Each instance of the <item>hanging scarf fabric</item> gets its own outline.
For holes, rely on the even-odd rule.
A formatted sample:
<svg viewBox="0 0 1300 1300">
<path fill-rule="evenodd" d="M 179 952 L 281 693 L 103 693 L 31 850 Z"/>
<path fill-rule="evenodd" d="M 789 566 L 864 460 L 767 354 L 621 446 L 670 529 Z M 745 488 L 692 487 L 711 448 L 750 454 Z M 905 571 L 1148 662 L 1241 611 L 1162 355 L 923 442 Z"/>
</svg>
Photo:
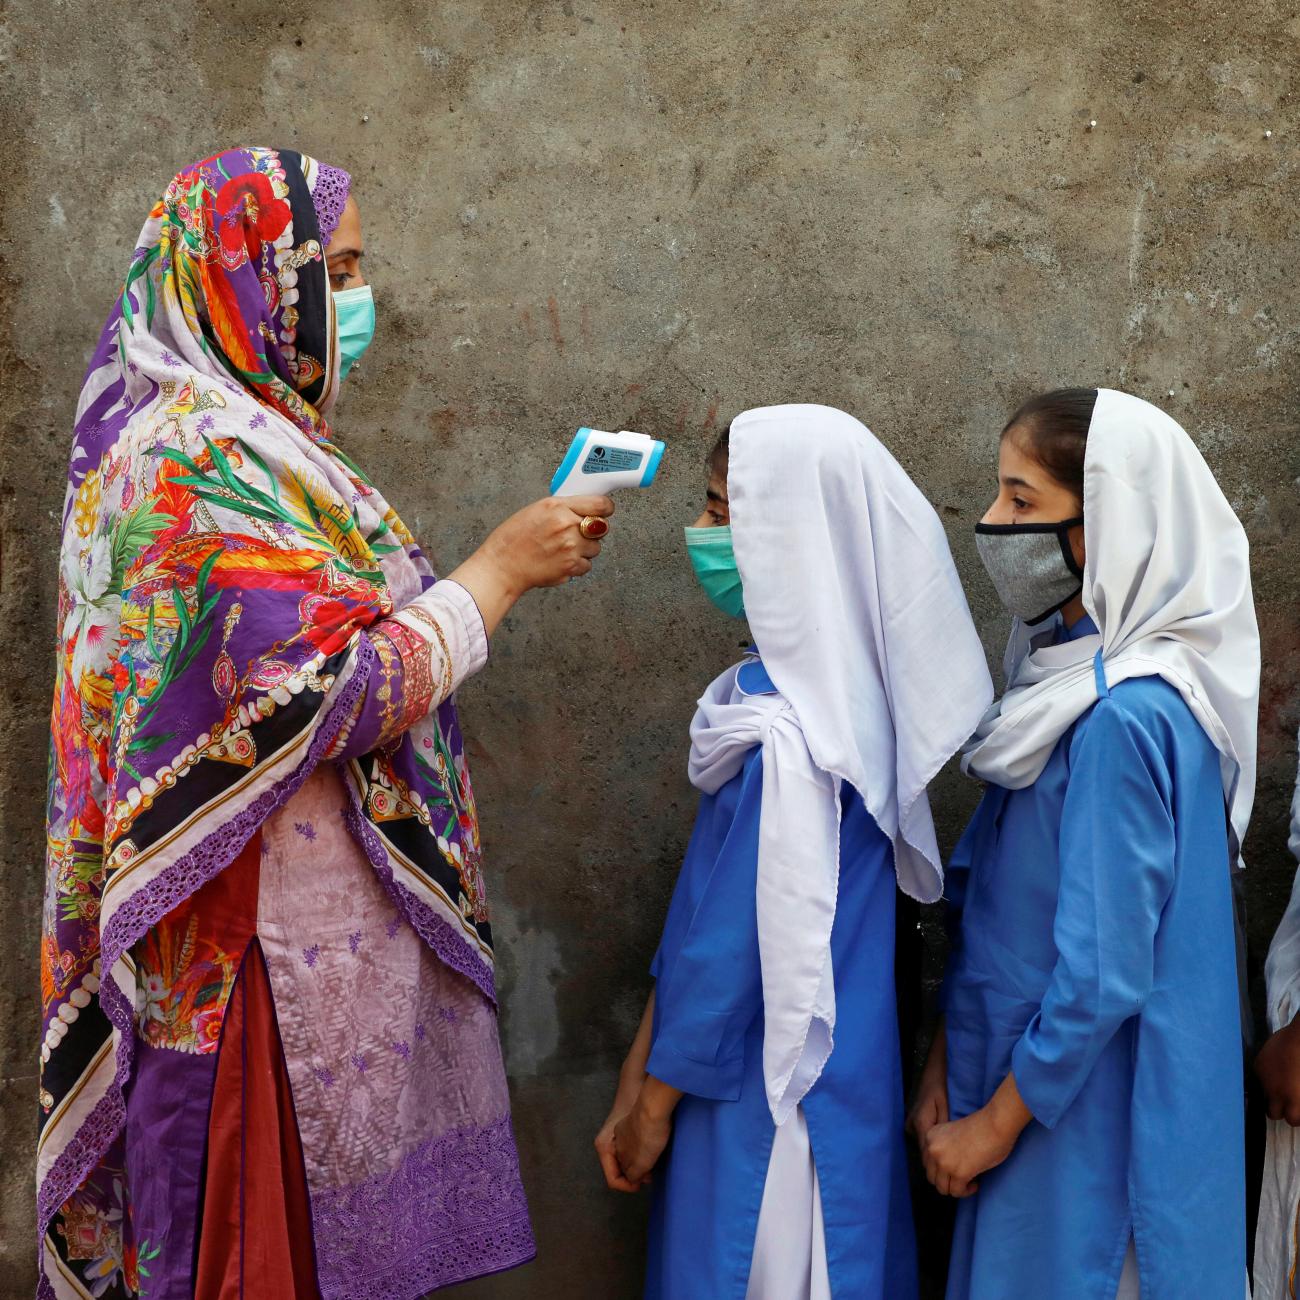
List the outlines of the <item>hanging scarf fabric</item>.
<svg viewBox="0 0 1300 1300">
<path fill-rule="evenodd" d="M 1265 965 L 1269 1027 L 1273 1032 L 1289 1024 L 1300 1011 L 1300 871 L 1296 872 L 1288 905 L 1271 942 Z M 1298 770 L 1293 794 L 1288 847 L 1293 857 L 1300 863 L 1300 770 Z M 1300 749 L 1300 734 L 1296 742 Z"/>
<path fill-rule="evenodd" d="M 1110 688 L 1132 676 L 1157 675 L 1176 688 L 1219 752 L 1225 801 L 1230 811 L 1230 856 L 1238 862 L 1254 795 L 1260 656 L 1245 532 L 1195 444 L 1172 418 L 1144 400 L 1103 388 L 1098 393 L 1087 439 L 1084 476 L 1085 560 L 1083 605 L 1100 632 L 1055 645 L 1030 640 L 1021 624 L 1012 629 L 1007 692 L 991 708 L 965 752 L 964 767 L 972 775 L 1012 790 L 1027 787 L 1038 778 L 1062 735 L 1097 701 L 1099 670 Z"/>
<path fill-rule="evenodd" d="M 364 630 L 431 587 L 434 574 L 397 515 L 333 442 L 326 417 L 340 383 L 336 330 L 323 252 L 347 194 L 347 175 L 294 152 L 249 148 L 222 153 L 176 175 L 144 226 L 120 295 L 92 358 L 78 407 L 64 513 L 47 821 L 48 858 L 41 952 L 43 1019 L 38 1207 L 42 1243 L 78 1233 L 63 1211 L 120 1135 L 134 1049 L 132 947 L 157 921 L 223 870 L 334 746 L 349 744 L 354 787 L 353 830 L 405 918 L 443 960 L 493 998 L 491 939 L 479 867 L 478 827 L 455 709 L 449 699 L 427 717 L 395 719 L 382 690 L 361 693 L 376 659 Z"/>
<path fill-rule="evenodd" d="M 992 684 L 943 529 L 931 504 L 867 427 L 844 412 L 816 405 L 788 405 L 746 411 L 731 426 L 728 477 L 732 533 L 748 622 L 778 696 L 746 696 L 733 666 L 710 686 L 692 723 L 691 781 L 711 793 L 739 770 L 749 749 L 761 744 L 764 758 L 757 894 L 765 1024 L 764 1071 L 770 1109 L 777 1124 L 785 1120 L 818 1077 L 832 1049 L 835 1009 L 830 947 L 838 884 L 841 786 L 851 784 L 892 846 L 900 888 L 924 902 L 940 897 L 943 876 L 926 787 L 967 738 L 992 698 Z"/>
<path fill-rule="evenodd" d="M 1300 1244 L 1295 1229 L 1300 1213 L 1300 1131 L 1284 1119 L 1268 1120 L 1266 1146 L 1254 1252 L 1254 1294 L 1257 1300 L 1287 1300 L 1294 1295 L 1294 1281 L 1300 1258 Z M 1265 964 L 1268 1023 L 1271 1033 L 1287 1027 L 1300 1012 L 1300 871 L 1296 871 L 1287 908 L 1272 939 Z M 1300 863 L 1300 774 L 1298 770 L 1291 808 L 1289 850 Z"/>
</svg>

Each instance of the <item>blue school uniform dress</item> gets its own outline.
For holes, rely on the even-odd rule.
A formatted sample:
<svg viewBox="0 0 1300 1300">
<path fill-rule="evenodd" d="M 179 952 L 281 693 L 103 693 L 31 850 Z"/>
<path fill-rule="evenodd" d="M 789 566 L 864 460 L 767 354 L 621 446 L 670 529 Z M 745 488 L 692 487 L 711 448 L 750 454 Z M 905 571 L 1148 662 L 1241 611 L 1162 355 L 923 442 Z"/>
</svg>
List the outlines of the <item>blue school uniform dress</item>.
<svg viewBox="0 0 1300 1300">
<path fill-rule="evenodd" d="M 1036 783 L 1019 791 L 990 786 L 950 863 L 948 893 L 959 919 L 944 993 L 951 1115 L 958 1119 L 983 1106 L 1010 1071 L 1033 1118 L 1005 1163 L 981 1176 L 977 1194 L 959 1203 L 947 1300 L 1114 1300 L 1127 1247 L 1134 1241 L 1143 1300 L 1239 1300 L 1246 1276 L 1241 1030 L 1225 812 L 1219 755 L 1176 689 L 1157 677 L 1135 677 L 1115 685 L 1065 733 Z M 1066 637 L 1096 633 L 1086 617 Z"/>
<path fill-rule="evenodd" d="M 646 1292 L 651 1300 L 744 1300 L 774 1133 L 763 1077 L 763 1008 L 755 900 L 763 755 L 756 745 L 739 773 L 712 795 L 704 795 L 652 968 L 656 989 L 649 1073 L 686 1093 L 675 1110 L 673 1138 L 655 1173 Z M 833 1050 L 820 1077 L 801 1101 L 820 1187 L 830 1287 L 836 1300 L 911 1300 L 917 1293 L 915 1249 L 904 1152 L 900 1054 L 893 978 L 895 887 L 892 847 L 852 789 L 843 787 L 839 889 L 831 945 L 837 1015 Z M 761 662 L 743 666 L 739 684 L 748 695 L 775 693 Z"/>
</svg>

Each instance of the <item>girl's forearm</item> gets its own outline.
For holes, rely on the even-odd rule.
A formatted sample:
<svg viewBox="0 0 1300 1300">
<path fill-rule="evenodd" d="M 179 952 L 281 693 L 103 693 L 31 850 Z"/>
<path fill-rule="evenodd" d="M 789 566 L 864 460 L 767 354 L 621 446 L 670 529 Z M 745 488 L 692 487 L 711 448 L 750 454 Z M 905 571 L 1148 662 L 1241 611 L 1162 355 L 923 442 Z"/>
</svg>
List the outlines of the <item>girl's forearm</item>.
<svg viewBox="0 0 1300 1300">
<path fill-rule="evenodd" d="M 647 1073 L 647 1065 L 651 1049 L 655 994 L 652 988 L 636 1035 L 620 1072 L 620 1090 L 636 1091 L 634 1105 L 651 1121 L 662 1122 L 670 1118 L 675 1107 L 683 1095 L 681 1091 Z"/>
<path fill-rule="evenodd" d="M 657 1122 L 665 1121 L 670 1118 L 676 1106 L 684 1094 L 679 1090 L 647 1073 L 644 1078 L 636 1105 L 648 1118 Z"/>
<path fill-rule="evenodd" d="M 925 1074 L 936 1073 L 946 1078 L 946 1024 L 944 1015 L 939 1015 L 924 1068 Z"/>
<path fill-rule="evenodd" d="M 625 1081 L 635 1080 L 638 1086 L 644 1077 L 652 1043 L 652 1033 L 655 992 L 652 986 L 639 1027 L 620 1072 L 621 1079 Z"/>
<path fill-rule="evenodd" d="M 1010 1141 L 1014 1141 L 1033 1119 L 1033 1115 L 1022 1099 L 1014 1075 L 1009 1073 L 1004 1079 L 986 1106 L 996 1130 Z"/>
</svg>

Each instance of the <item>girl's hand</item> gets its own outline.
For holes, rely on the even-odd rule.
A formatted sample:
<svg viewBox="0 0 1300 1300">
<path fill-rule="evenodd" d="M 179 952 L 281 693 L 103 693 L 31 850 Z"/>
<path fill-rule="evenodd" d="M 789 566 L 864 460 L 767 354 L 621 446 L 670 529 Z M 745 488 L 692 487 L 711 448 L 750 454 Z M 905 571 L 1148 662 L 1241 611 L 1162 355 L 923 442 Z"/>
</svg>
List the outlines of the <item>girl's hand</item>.
<svg viewBox="0 0 1300 1300">
<path fill-rule="evenodd" d="M 941 1018 L 937 1028 L 905 1127 L 923 1146 L 926 1136 L 932 1128 L 949 1120 L 947 1084 L 946 1039 L 944 1024 Z"/>
<path fill-rule="evenodd" d="M 1020 1096 L 1013 1076 L 1008 1074 L 988 1104 L 964 1119 L 936 1124 L 929 1129 L 922 1143 L 923 1163 L 930 1182 L 943 1194 L 961 1198 L 978 1191 L 978 1176 L 1002 1163 L 1011 1153 L 1020 1134 L 1033 1117 Z"/>
<path fill-rule="evenodd" d="M 613 1137 L 615 1157 L 625 1179 L 639 1188 L 650 1181 L 649 1175 L 660 1157 L 671 1135 L 671 1111 L 648 1105 L 644 1086 L 634 1105 L 627 1115 L 615 1125 Z"/>
<path fill-rule="evenodd" d="M 1300 1127 L 1300 1018 L 1274 1033 L 1262 1046 L 1255 1059 L 1254 1068 L 1266 1095 L 1268 1105 L 1267 1112 L 1271 1120 L 1283 1120 L 1293 1127 Z"/>
<path fill-rule="evenodd" d="M 653 1105 L 666 1121 L 681 1094 L 647 1075 L 647 1068 L 651 1047 L 655 1000 L 655 993 L 652 988 L 632 1045 L 620 1071 L 618 1088 L 611 1111 L 595 1140 L 595 1146 L 608 1186 L 613 1190 L 635 1193 L 650 1180 L 648 1176 L 640 1179 L 629 1178 L 620 1162 L 616 1142 L 616 1133 L 640 1101 L 645 1106 Z"/>
<path fill-rule="evenodd" d="M 940 1193 L 960 1198 L 972 1195 L 978 1188 L 976 1177 L 1005 1160 L 1014 1146 L 1014 1137 L 1009 1141 L 995 1129 L 985 1108 L 961 1120 L 937 1123 L 929 1129 L 922 1143 L 923 1162 L 928 1179 Z"/>
<path fill-rule="evenodd" d="M 611 1110 L 595 1139 L 595 1146 L 607 1185 L 610 1189 L 628 1193 L 637 1193 L 645 1182 L 632 1182 L 625 1176 L 619 1163 L 615 1148 L 615 1130 L 634 1108 L 644 1074 L 629 1078 L 625 1069 Z"/>
</svg>

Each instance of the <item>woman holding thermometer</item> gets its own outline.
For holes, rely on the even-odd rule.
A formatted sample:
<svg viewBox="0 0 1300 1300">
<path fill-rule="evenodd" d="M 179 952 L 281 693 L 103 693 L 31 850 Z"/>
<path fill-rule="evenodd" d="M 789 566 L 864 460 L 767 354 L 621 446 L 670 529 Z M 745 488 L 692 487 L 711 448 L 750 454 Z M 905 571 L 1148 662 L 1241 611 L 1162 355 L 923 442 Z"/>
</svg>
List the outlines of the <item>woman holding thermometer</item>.
<svg viewBox="0 0 1300 1300">
<path fill-rule="evenodd" d="M 486 662 L 489 636 L 521 595 L 589 572 L 615 506 L 604 492 L 540 500 L 511 517 L 441 581 L 396 512 L 351 457 L 331 418 L 341 382 L 374 335 L 375 307 L 362 273 L 362 225 L 349 174 L 291 150 L 233 148 L 179 171 L 150 211 L 86 378 L 76 417 L 62 538 L 43 932 L 38 1231 L 43 1293 L 123 1297 L 145 1288 L 155 1297 L 385 1295 L 400 1300 L 527 1261 L 535 1252 L 516 1156 L 497 1028 L 493 960 L 477 815 L 453 693 Z"/>
</svg>

